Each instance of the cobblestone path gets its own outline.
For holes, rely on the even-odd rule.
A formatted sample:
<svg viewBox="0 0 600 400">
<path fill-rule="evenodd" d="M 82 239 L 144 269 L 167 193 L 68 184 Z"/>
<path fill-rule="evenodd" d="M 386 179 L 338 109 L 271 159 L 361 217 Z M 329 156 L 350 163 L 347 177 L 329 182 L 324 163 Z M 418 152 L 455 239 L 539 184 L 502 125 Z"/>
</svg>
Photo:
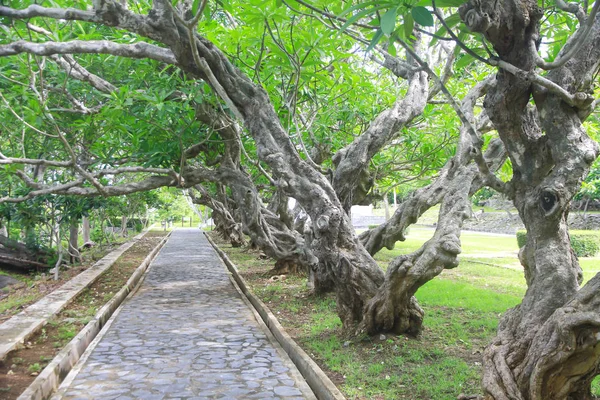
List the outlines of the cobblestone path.
<svg viewBox="0 0 600 400">
<path fill-rule="evenodd" d="M 180 229 L 175 231 L 152 264 L 144 282 L 137 293 L 126 302 L 108 330 L 85 360 L 74 378 L 68 377 L 60 391 L 63 399 L 145 399 L 315 399 L 306 383 L 288 358 L 272 344 L 230 281 L 227 273 L 218 256 L 198 229 Z"/>
</svg>

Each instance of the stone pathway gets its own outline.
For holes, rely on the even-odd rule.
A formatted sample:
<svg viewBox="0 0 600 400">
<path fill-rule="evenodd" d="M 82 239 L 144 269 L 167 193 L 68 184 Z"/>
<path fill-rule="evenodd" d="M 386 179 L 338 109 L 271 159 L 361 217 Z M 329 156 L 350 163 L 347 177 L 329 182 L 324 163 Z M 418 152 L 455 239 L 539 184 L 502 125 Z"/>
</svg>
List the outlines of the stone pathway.
<svg viewBox="0 0 600 400">
<path fill-rule="evenodd" d="M 55 398 L 70 399 L 145 399 L 314 399 L 312 392 L 295 367 L 279 347 L 270 341 L 269 336 L 233 286 L 218 256 L 198 229 L 177 229 L 154 261 L 139 291 L 127 301 L 93 350 L 82 358 L 83 364 L 75 368 Z"/>
</svg>

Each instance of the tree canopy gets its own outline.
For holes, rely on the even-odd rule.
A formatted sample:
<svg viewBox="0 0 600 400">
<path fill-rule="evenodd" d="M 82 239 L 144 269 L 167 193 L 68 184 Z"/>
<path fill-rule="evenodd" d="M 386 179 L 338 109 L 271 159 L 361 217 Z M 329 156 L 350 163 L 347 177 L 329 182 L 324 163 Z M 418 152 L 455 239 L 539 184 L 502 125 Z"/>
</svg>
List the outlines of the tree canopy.
<svg viewBox="0 0 600 400">
<path fill-rule="evenodd" d="M 425 313 L 413 296 L 420 286 L 446 269 L 459 266 L 461 224 L 471 215 L 470 198 L 483 187 L 499 191 L 513 201 L 528 231 L 528 240 L 520 255 L 529 287 L 522 304 L 505 314 L 496 341 L 485 351 L 485 393 L 496 399 L 590 398 L 589 384 L 597 373 L 599 316 L 589 314 L 597 308 L 598 276 L 580 290 L 581 270 L 569 244 L 566 220 L 570 203 L 599 154 L 593 135 L 598 129 L 597 105 L 600 58 L 600 3 L 539 3 L 531 0 L 453 0 L 392 2 L 256 1 L 94 1 L 41 4 L 23 1 L 0 7 L 0 108 L 2 204 L 18 204 L 46 196 L 112 197 L 171 187 L 186 189 L 192 201 L 211 208 L 219 232 L 237 245 L 245 244 L 245 237 L 280 264 L 292 263 L 307 271 L 314 291 L 335 291 L 340 319 L 351 333 L 418 333 Z M 434 236 L 420 250 L 394 259 L 384 273 L 370 255 L 403 239 L 406 231 L 427 209 L 439 203 L 442 207 Z M 387 223 L 356 236 L 349 215 L 352 205 L 370 203 L 399 187 L 404 200 Z M 288 198 L 296 199 L 296 208 L 288 208 Z"/>
</svg>

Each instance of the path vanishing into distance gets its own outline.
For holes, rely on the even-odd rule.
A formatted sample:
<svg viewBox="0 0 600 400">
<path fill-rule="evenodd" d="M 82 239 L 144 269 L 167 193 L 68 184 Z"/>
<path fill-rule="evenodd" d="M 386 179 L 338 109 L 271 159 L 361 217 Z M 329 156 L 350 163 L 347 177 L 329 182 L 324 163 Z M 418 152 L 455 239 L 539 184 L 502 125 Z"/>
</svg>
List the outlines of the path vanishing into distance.
<svg viewBox="0 0 600 400">
<path fill-rule="evenodd" d="M 228 273 L 218 256 L 199 229 L 176 229 L 152 264 L 139 290 L 124 303 L 108 327 L 103 331 L 65 381 L 53 399 L 146 399 L 315 399 L 314 395 L 296 368 L 278 345 L 272 341 L 264 326 L 258 323 L 254 315 L 230 281 Z"/>
</svg>

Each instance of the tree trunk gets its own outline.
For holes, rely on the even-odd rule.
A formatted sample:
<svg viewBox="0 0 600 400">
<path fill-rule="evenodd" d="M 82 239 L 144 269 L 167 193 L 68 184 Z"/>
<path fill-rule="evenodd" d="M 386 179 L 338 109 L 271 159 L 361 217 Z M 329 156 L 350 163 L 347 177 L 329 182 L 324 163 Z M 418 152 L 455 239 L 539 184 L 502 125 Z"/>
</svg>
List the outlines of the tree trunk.
<svg viewBox="0 0 600 400">
<path fill-rule="evenodd" d="M 385 221 L 388 221 L 390 218 L 390 212 L 389 201 L 386 193 L 384 196 L 384 200 L 385 216 Z"/>
<path fill-rule="evenodd" d="M 460 7 L 460 15 L 471 30 L 483 32 L 503 60 L 526 72 L 515 76 L 502 69 L 497 73 L 498 84 L 487 96 L 484 104 L 488 114 L 506 147 L 513 166 L 513 177 L 509 185 L 509 193 L 527 229 L 527 244 L 521 249 L 519 257 L 524 268 L 528 289 L 521 304 L 510 310 L 502 317 L 496 338 L 484 353 L 484 388 L 489 399 L 553 400 L 591 399 L 590 383 L 597 374 L 600 357 L 600 320 L 598 316 L 599 278 L 595 277 L 582 290 L 578 290 L 581 274 L 577 258 L 571 249 L 566 221 L 571 199 L 578 192 L 582 180 L 598 154 L 598 145 L 588 137 L 581 122 L 589 113 L 589 98 L 586 94 L 598 68 L 600 57 L 600 16 L 597 16 L 590 33 L 569 62 L 548 72 L 546 78 L 567 92 L 568 96 L 533 84 L 527 73 L 536 70 L 536 49 L 530 45 L 539 39 L 539 21 L 541 14 L 536 2 L 472 1 Z M 535 101 L 535 108 L 528 105 L 532 94 Z M 575 34 L 565 48 L 573 46 Z"/>
<path fill-rule="evenodd" d="M 91 229 L 89 217 L 85 216 L 84 215 L 82 222 L 82 229 L 83 243 L 86 244 L 91 243 L 91 237 L 90 239 Z"/>
<path fill-rule="evenodd" d="M 370 254 L 374 255 L 383 248 L 392 249 L 398 241 L 404 241 L 406 238 L 404 233 L 409 226 L 417 222 L 421 215 L 434 206 L 440 203 L 446 195 L 451 194 L 452 188 L 456 188 L 455 180 L 460 181 L 469 188 L 469 196 L 490 182 L 479 176 L 477 164 L 471 164 L 468 169 L 459 169 L 460 166 L 465 165 L 470 161 L 469 151 L 472 144 L 467 127 L 463 126 L 457 151 L 457 155 L 449 160 L 439 173 L 437 179 L 430 184 L 413 192 L 409 197 L 399 204 L 391 218 L 383 224 L 362 233 L 359 237 L 362 243 Z M 472 120 L 472 124 L 477 126 L 473 113 L 473 108 L 477 99 L 483 95 L 494 82 L 491 78 L 475 86 L 463 100 L 461 108 L 466 116 Z M 506 159 L 506 154 L 503 144 L 497 140 L 491 142 L 486 151 L 484 159 L 490 170 L 494 171 L 501 167 Z"/>
<path fill-rule="evenodd" d="M 224 239 L 229 241 L 233 247 L 240 247 L 246 245 L 246 241 L 240 224 L 236 222 L 229 211 L 224 204 L 215 199 L 211 196 L 206 188 L 200 185 L 196 185 L 195 188 L 201 195 L 197 198 L 194 193 L 190 191 L 188 192 L 191 200 L 194 204 L 200 204 L 213 210 L 212 214 L 212 218 L 215 224 L 215 231 Z"/>
<path fill-rule="evenodd" d="M 385 281 L 376 294 L 366 305 L 364 318 L 360 329 L 372 334 L 382 331 L 415 334 L 420 332 L 424 313 L 413 296 L 420 287 L 438 275 L 445 269 L 455 268 L 458 264 L 457 256 L 461 252 L 460 235 L 463 223 L 471 214 L 470 196 L 474 187 L 481 187 L 486 179 L 472 161 L 476 146 L 481 146 L 482 141 L 478 134 L 475 138 L 469 128 L 463 125 L 456 154 L 446 165 L 442 174 L 431 186 L 420 190 L 420 195 L 412 196 L 395 215 L 397 221 L 406 224 L 416 222 L 418 216 L 428 208 L 420 202 L 429 201 L 428 205 L 441 198 L 442 202 L 435 234 L 420 249 L 412 253 L 398 257 L 391 262 L 386 273 Z M 464 114 L 475 124 L 473 109 L 476 100 L 485 93 L 493 81 L 489 80 L 475 86 L 463 100 L 462 109 Z M 489 143 L 484 162 L 493 170 L 498 168 L 504 163 L 505 153 L 501 142 L 497 140 Z M 395 227 L 401 232 L 408 226 L 400 223 Z M 394 226 L 390 224 L 383 230 L 392 231 Z"/>
<path fill-rule="evenodd" d="M 216 130 L 225 140 L 225 150 L 220 161 L 221 165 L 215 172 L 214 180 L 221 197 L 221 202 L 212 199 L 204 189 L 203 193 L 206 204 L 214 210 L 213 215 L 218 219 L 227 236 L 239 232 L 240 224 L 235 223 L 229 212 L 224 183 L 230 188 L 233 198 L 232 203 L 236 204 L 236 220 L 241 221 L 241 231 L 250 237 L 252 245 L 256 246 L 268 256 L 276 260 L 275 271 L 292 270 L 307 270 L 314 261 L 306 247 L 302 236 L 292 228 L 292 221 L 288 211 L 287 201 L 288 197 L 279 188 L 274 194 L 270 205 L 271 209 L 265 208 L 259 198 L 258 191 L 251 178 L 241 169 L 240 164 L 241 143 L 239 130 L 235 122 L 230 120 L 226 115 L 207 105 L 203 104 L 196 108 L 196 118 Z M 198 185 L 197 190 L 203 191 L 202 187 Z"/>
<path fill-rule="evenodd" d="M 54 268 L 55 268 L 54 275 L 54 280 L 58 280 L 59 279 L 60 269 L 61 264 L 62 266 L 63 257 L 62 244 L 60 236 L 60 225 L 53 225 L 52 228 L 53 234 L 55 235 L 57 244 L 57 250 L 58 258 Z"/>
<path fill-rule="evenodd" d="M 77 219 L 71 222 L 69 229 L 69 244 L 68 246 L 69 260 L 71 264 L 81 262 L 81 256 L 79 250 L 78 244 L 79 236 L 79 225 Z"/>
<path fill-rule="evenodd" d="M 123 237 L 127 237 L 128 235 L 127 225 L 128 219 L 126 216 L 122 216 L 121 221 L 121 236 Z"/>
<path fill-rule="evenodd" d="M 409 87 L 405 97 L 397 100 L 393 107 L 382 112 L 377 117 L 370 125 L 368 129 L 359 136 L 350 144 L 337 152 L 332 159 L 336 167 L 332 184 L 343 207 L 348 213 L 352 205 L 359 204 L 363 201 L 373 186 L 374 180 L 368 169 L 371 158 L 376 154 L 395 137 L 402 128 L 416 117 L 422 113 L 427 103 L 428 91 L 428 83 L 427 74 L 423 71 L 412 73 L 408 80 Z"/>
</svg>

